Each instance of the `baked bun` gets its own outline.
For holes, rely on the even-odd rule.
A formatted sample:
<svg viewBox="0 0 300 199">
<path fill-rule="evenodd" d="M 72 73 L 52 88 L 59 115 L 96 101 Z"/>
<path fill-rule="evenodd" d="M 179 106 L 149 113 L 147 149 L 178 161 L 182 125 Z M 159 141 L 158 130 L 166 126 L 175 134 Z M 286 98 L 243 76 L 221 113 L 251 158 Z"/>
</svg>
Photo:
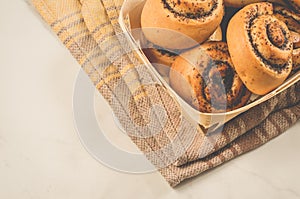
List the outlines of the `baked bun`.
<svg viewBox="0 0 300 199">
<path fill-rule="evenodd" d="M 143 51 L 146 56 L 161 76 L 165 77 L 166 75 L 168 78 L 169 74 L 169 71 L 171 66 L 178 54 L 177 52 L 167 50 L 157 46 L 150 44 L 149 43 L 148 48 L 144 48 Z"/>
<path fill-rule="evenodd" d="M 171 68 L 169 78 L 171 87 L 188 103 L 201 112 L 223 112 L 232 110 L 240 107 L 246 104 L 251 94 L 243 84 L 232 66 L 232 64 L 227 47 L 226 43 L 222 42 L 207 42 L 200 46 L 183 53 L 176 58 Z"/>
<path fill-rule="evenodd" d="M 291 33 L 292 40 L 293 44 L 293 54 L 292 58 L 293 62 L 293 71 L 296 71 L 300 69 L 300 16 L 288 9 L 282 6 L 274 5 L 274 14 L 276 17 L 284 22 L 285 22 Z"/>
<path fill-rule="evenodd" d="M 248 89 L 254 93 L 260 95 L 264 95 L 277 87 L 285 81 L 292 69 L 292 57 L 293 45 L 290 32 L 288 28 L 284 22 L 276 18 L 273 14 L 273 8 L 271 3 L 264 2 L 247 5 L 234 15 L 230 21 L 227 30 L 227 37 L 228 47 L 235 69 Z"/>
<path fill-rule="evenodd" d="M 141 27 L 146 38 L 153 43 L 164 48 L 173 49 L 183 49 L 192 47 L 207 40 L 210 36 L 217 28 L 220 25 L 224 12 L 223 0 L 204 0 L 200 1 L 192 0 L 147 0 L 142 11 L 141 18 Z"/>
</svg>

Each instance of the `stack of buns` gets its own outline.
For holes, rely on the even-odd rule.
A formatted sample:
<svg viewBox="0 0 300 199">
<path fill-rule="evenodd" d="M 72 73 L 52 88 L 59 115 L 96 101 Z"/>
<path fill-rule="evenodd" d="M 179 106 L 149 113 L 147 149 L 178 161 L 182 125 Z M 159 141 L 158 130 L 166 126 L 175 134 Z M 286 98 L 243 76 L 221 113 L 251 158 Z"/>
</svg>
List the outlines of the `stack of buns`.
<svg viewBox="0 0 300 199">
<path fill-rule="evenodd" d="M 146 0 L 141 16 L 141 26 L 145 37 L 151 46 L 143 51 L 161 75 L 169 78 L 170 86 L 188 103 L 196 109 L 202 112 L 224 112 L 234 110 L 247 104 L 252 93 L 258 95 L 265 95 L 279 86 L 293 73 L 297 72 L 300 68 L 300 0 L 271 1 L 276 3 L 265 2 L 258 0 Z"/>
</svg>

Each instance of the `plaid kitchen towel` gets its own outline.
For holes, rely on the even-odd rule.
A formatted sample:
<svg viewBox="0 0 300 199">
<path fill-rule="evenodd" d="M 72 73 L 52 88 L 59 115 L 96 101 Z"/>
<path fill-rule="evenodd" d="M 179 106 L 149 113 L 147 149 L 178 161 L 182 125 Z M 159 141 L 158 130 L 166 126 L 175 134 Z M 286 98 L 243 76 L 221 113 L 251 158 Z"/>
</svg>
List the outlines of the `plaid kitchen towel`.
<svg viewBox="0 0 300 199">
<path fill-rule="evenodd" d="M 299 120 L 300 116 L 300 82 L 296 83 L 282 93 L 236 117 L 215 132 L 208 134 L 203 132 L 199 126 L 191 121 L 183 112 L 181 107 L 164 86 L 157 79 L 145 64 L 135 49 L 129 44 L 118 23 L 118 19 L 123 0 L 30 0 L 35 8 L 44 20 L 56 34 L 62 43 L 66 46 L 99 91 L 111 106 L 112 110 L 132 140 L 159 171 L 171 186 L 175 186 L 184 180 L 197 175 L 258 147 L 279 135 Z"/>
</svg>

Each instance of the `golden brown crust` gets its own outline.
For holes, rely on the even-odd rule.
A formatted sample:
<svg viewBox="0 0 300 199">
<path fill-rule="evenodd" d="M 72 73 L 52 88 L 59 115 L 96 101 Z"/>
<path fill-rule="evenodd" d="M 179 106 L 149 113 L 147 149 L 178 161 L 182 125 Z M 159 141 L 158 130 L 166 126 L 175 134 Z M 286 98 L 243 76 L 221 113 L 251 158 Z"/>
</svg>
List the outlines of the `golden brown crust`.
<svg viewBox="0 0 300 199">
<path fill-rule="evenodd" d="M 181 49 L 193 47 L 198 43 L 202 43 L 208 39 L 209 37 L 216 29 L 220 25 L 224 12 L 223 0 L 198 1 L 194 0 L 147 0 L 143 9 L 141 17 L 141 24 L 145 37 L 151 42 L 159 46 L 172 49 Z"/>
<path fill-rule="evenodd" d="M 274 89 L 284 82 L 290 73 L 292 68 L 292 44 L 290 32 L 285 23 L 277 19 L 273 14 L 273 8 L 271 3 L 256 3 L 246 6 L 233 16 L 229 23 L 227 31 L 227 39 L 229 51 L 235 68 L 240 77 L 249 90 L 256 94 L 263 95 Z"/>
<path fill-rule="evenodd" d="M 177 54 L 169 51 L 152 45 L 152 47 L 143 49 L 143 51 L 148 59 L 159 73 L 160 75 L 164 77 L 168 77 L 169 75 L 169 71 L 172 64 L 176 58 L 177 56 Z"/>
<path fill-rule="evenodd" d="M 277 18 L 285 23 L 289 29 L 290 30 L 293 44 L 293 58 L 292 56 L 293 64 L 293 71 L 296 71 L 300 69 L 300 16 L 288 9 L 282 6 L 280 6 L 274 5 L 274 14 Z"/>
<path fill-rule="evenodd" d="M 170 85 L 184 100 L 193 106 L 193 107 L 202 112 L 223 112 L 232 110 L 240 107 L 246 104 L 251 94 L 246 88 L 232 67 L 232 63 L 228 52 L 226 43 L 222 42 L 207 42 L 198 47 L 183 53 L 177 57 L 170 70 Z"/>
</svg>

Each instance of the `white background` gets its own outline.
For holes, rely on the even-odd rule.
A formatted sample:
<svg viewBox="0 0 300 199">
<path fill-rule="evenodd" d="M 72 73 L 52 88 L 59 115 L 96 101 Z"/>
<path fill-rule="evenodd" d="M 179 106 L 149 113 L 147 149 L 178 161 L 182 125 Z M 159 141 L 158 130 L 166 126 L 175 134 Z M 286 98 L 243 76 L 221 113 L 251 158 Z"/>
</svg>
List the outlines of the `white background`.
<svg viewBox="0 0 300 199">
<path fill-rule="evenodd" d="M 300 198 L 300 145 L 299 122 L 284 134 L 260 148 L 193 179 L 174 189 L 170 188 L 158 172 L 147 174 L 129 174 L 118 172 L 104 166 L 94 159 L 84 148 L 81 144 L 74 124 L 72 104 L 73 88 L 80 67 L 68 52 L 33 12 L 24 1 L 16 0 L 0 0 L 0 134 L 0 199 L 19 198 L 25 199 L 34 198 L 86 198 L 90 199 L 99 198 L 203 198 L 211 199 L 218 198 L 241 199 L 239 198 L 289 199 Z M 107 126 L 113 126 L 113 121 Z M 108 111 L 101 114 L 110 114 Z"/>
</svg>

